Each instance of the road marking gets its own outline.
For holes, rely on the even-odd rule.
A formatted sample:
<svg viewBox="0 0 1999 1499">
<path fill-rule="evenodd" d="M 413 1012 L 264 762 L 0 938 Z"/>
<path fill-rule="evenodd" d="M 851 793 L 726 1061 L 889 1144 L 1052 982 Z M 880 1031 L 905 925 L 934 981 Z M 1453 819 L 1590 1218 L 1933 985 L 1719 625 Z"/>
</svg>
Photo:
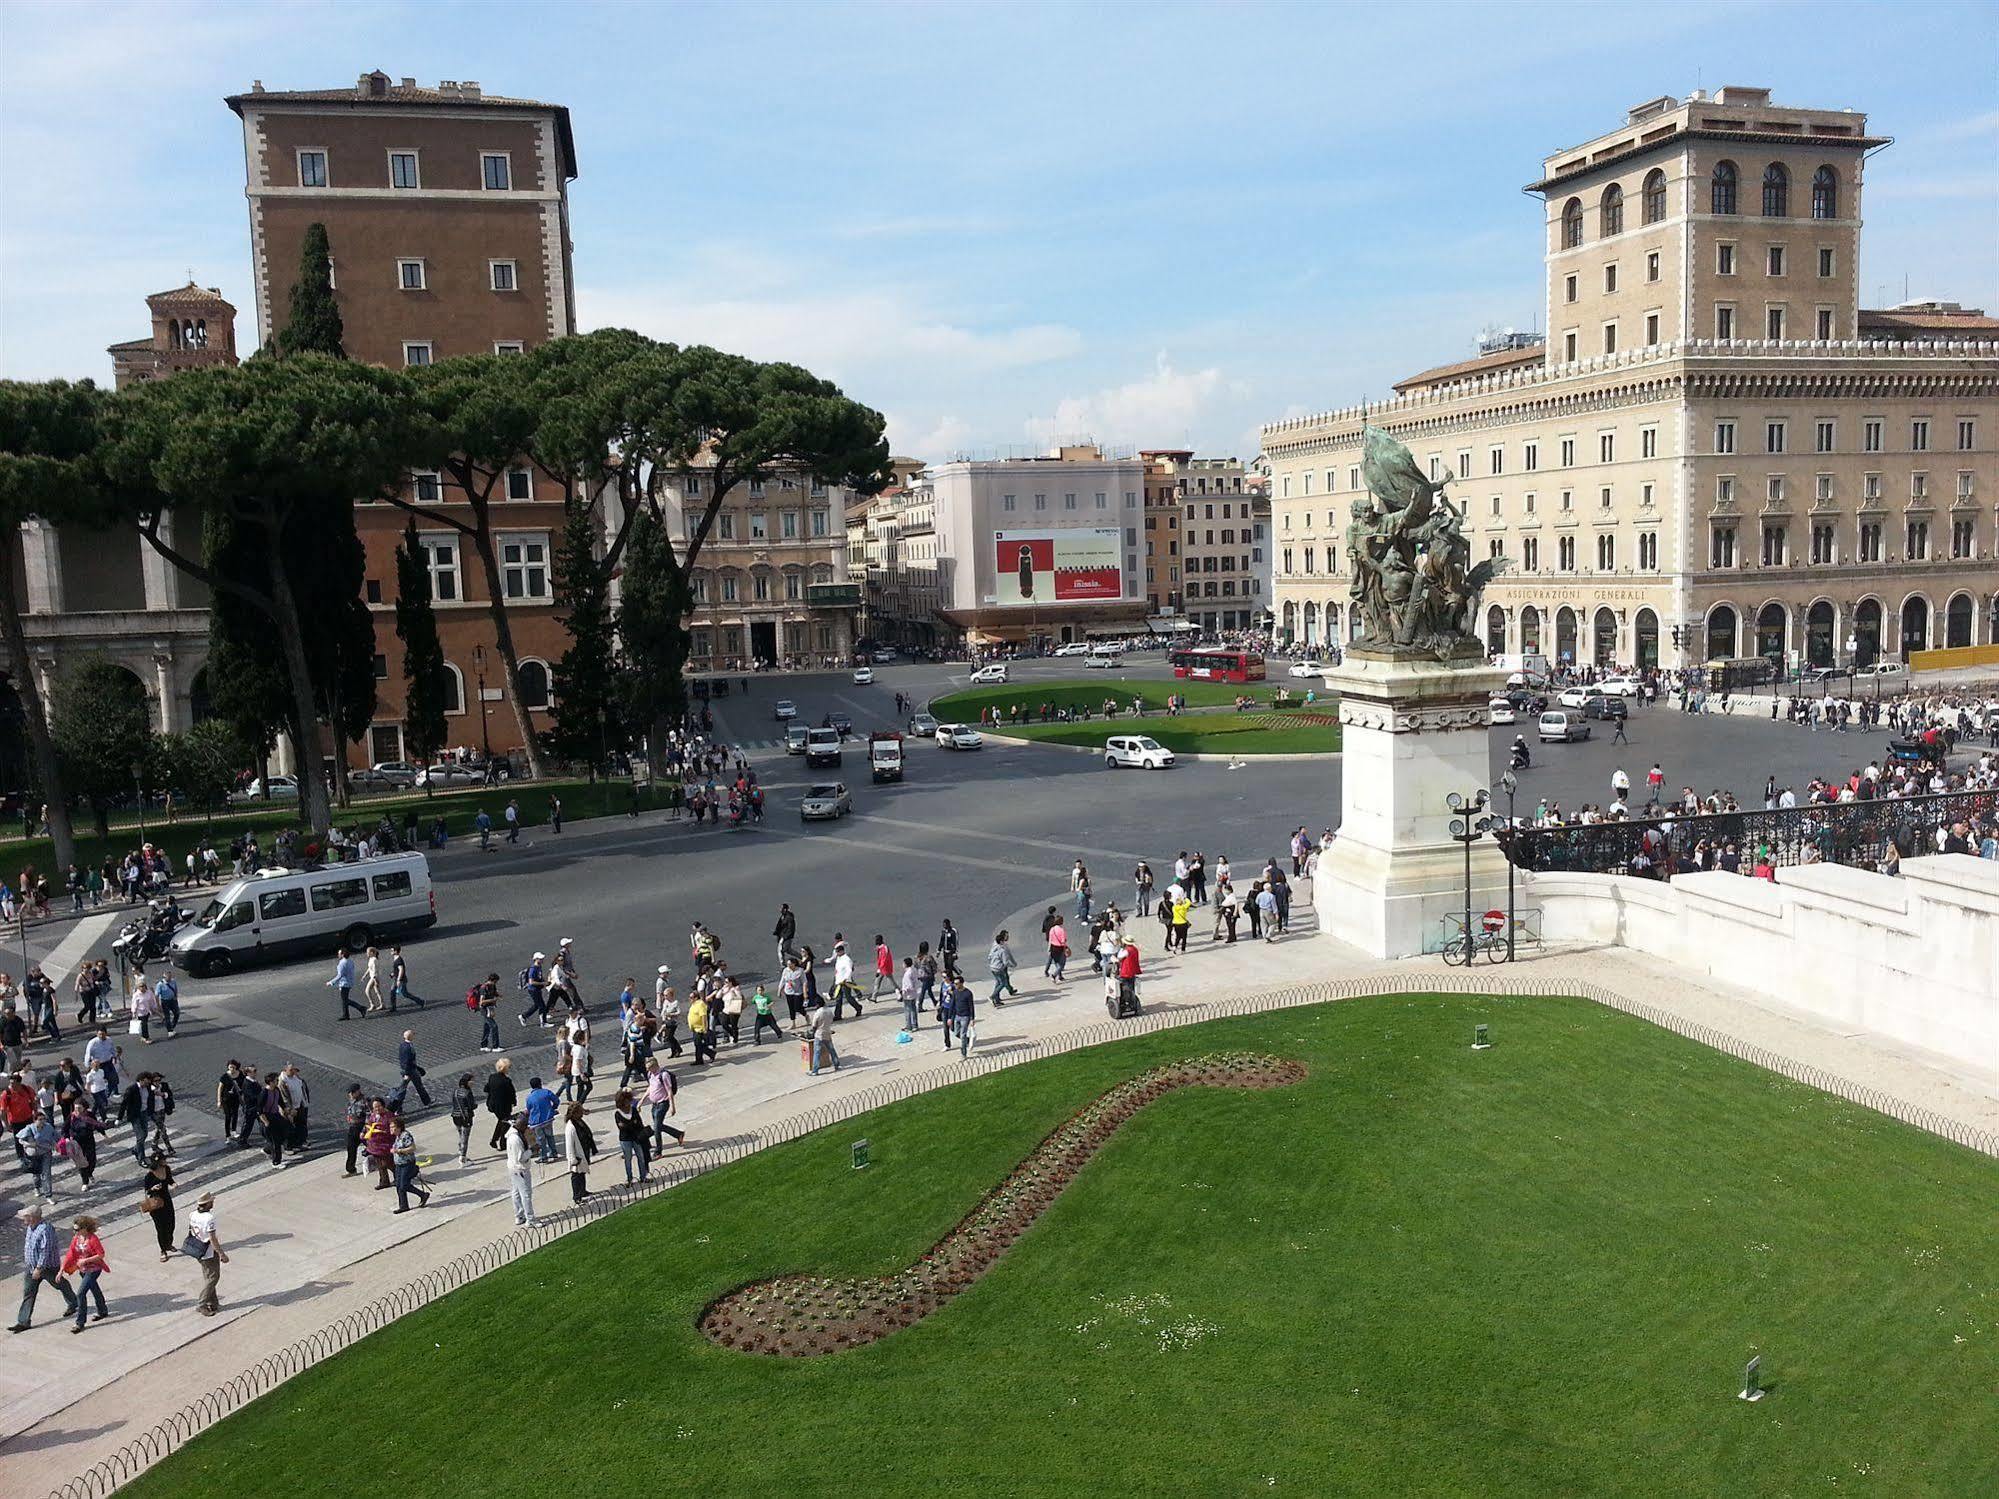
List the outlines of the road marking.
<svg viewBox="0 0 1999 1499">
<path fill-rule="evenodd" d="M 330 1040 L 323 1040 L 277 1025 L 232 1014 L 228 1022 L 231 1029 L 278 1052 L 286 1057 L 308 1059 L 354 1079 L 396 1077 L 395 1064 Z"/>
<path fill-rule="evenodd" d="M 75 922 L 63 939 L 40 963 L 44 974 L 52 983 L 59 983 L 69 973 L 71 968 L 109 928 L 127 914 L 122 909 L 87 916 Z"/>
<path fill-rule="evenodd" d="M 871 813 L 856 813 L 856 821 L 890 825 L 937 832 L 944 836 L 981 838 L 1052 850 L 1072 856 L 1080 845 L 1017 835 L 989 832 L 954 826 L 948 828 L 915 820 L 889 817 Z M 1095 847 L 1088 850 L 1090 857 L 1141 860 L 1148 856 L 1111 849 Z"/>
</svg>

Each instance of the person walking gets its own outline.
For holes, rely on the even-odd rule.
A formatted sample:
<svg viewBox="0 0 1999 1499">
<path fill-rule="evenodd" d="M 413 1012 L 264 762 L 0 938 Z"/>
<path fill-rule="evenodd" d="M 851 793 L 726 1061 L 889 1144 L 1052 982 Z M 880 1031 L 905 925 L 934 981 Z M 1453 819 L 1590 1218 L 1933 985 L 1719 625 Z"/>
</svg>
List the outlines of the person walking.
<svg viewBox="0 0 1999 1499">
<path fill-rule="evenodd" d="M 1626 730 L 1628 713 L 1621 711 L 1615 711 L 1612 715 L 1614 726 L 1613 738 L 1611 742 L 1614 745 L 1621 743 L 1626 744 L 1630 743 Z"/>
<path fill-rule="evenodd" d="M 236 1132 L 241 1095 L 242 1071 L 237 1059 L 230 1059 L 218 1080 L 217 1103 L 224 1125 L 223 1138 L 232 1138 Z"/>
<path fill-rule="evenodd" d="M 350 1009 L 365 1017 L 367 1011 L 366 1006 L 353 1000 L 352 993 L 355 982 L 355 964 L 346 949 L 342 948 L 338 953 L 335 969 L 326 986 L 336 988 L 341 1007 L 338 1019 L 346 1021 Z"/>
<path fill-rule="evenodd" d="M 379 1013 L 386 1007 L 379 979 L 379 957 L 377 948 L 370 946 L 365 949 L 362 971 L 365 1013 Z"/>
<path fill-rule="evenodd" d="M 560 798 L 551 794 L 548 801 L 548 812 L 551 824 L 551 830 L 554 835 L 560 835 L 562 831 L 563 810 Z"/>
<path fill-rule="evenodd" d="M 1192 909 L 1194 903 L 1189 892 L 1182 888 L 1172 896 L 1169 949 L 1186 953 Z"/>
<path fill-rule="evenodd" d="M 855 1017 L 859 1018 L 863 1011 L 857 984 L 854 980 L 854 965 L 845 943 L 836 936 L 832 965 L 834 972 L 834 983 L 831 997 L 836 1019 L 841 1014 L 843 1005 L 851 1001 L 855 1008 Z"/>
<path fill-rule="evenodd" d="M 484 1096 L 487 1109 L 496 1119 L 489 1143 L 489 1148 L 496 1150 L 502 1149 L 516 1111 L 516 1088 L 509 1075 L 510 1060 L 503 1057 L 495 1065 L 495 1069 L 484 1084 Z"/>
<path fill-rule="evenodd" d="M 17 1215 L 24 1228 L 22 1298 L 15 1322 L 8 1331 L 19 1334 L 29 1328 L 41 1285 L 45 1283 L 54 1285 L 64 1298 L 67 1317 L 77 1313 L 77 1298 L 62 1268 L 62 1257 L 57 1250 L 55 1228 L 45 1221 L 43 1209 L 39 1203 L 29 1203 Z"/>
<path fill-rule="evenodd" d="M 1010 978 L 1011 972 L 1019 965 L 1008 944 L 1008 931 L 1001 929 L 996 933 L 988 954 L 988 970 L 993 980 L 991 1002 L 997 1007 L 1003 1007 L 1002 994 L 1018 994 Z"/>
<path fill-rule="evenodd" d="M 433 1102 L 423 1082 L 426 1071 L 418 1062 L 415 1049 L 413 1031 L 405 1029 L 399 1048 L 399 1069 L 405 1089 L 413 1088 L 424 1107 L 431 1107 Z"/>
<path fill-rule="evenodd" d="M 1146 861 L 1140 860 L 1133 872 L 1135 914 L 1142 917 L 1150 915 L 1154 889 L 1154 877 Z"/>
<path fill-rule="evenodd" d="M 482 852 L 491 850 L 491 840 L 492 821 L 488 812 L 482 808 L 476 814 L 474 823 L 479 839 L 479 846 Z"/>
<path fill-rule="evenodd" d="M 533 1227 L 539 1222 L 534 1216 L 532 1190 L 532 1167 L 535 1157 L 530 1141 L 526 1116 L 523 1111 L 501 1121 L 501 1128 L 505 1133 L 505 1145 L 510 1192 L 517 1225 Z"/>
<path fill-rule="evenodd" d="M 390 1126 L 392 1133 L 390 1149 L 394 1183 L 398 1205 L 392 1212 L 399 1214 L 408 1210 L 410 1193 L 418 1195 L 419 1206 L 427 1207 L 431 1192 L 419 1183 L 417 1147 L 412 1131 L 401 1115 L 391 1115 Z"/>
<path fill-rule="evenodd" d="M 395 1136 L 394 1119 L 386 1100 L 378 1097 L 371 1101 L 369 1113 L 363 1127 L 362 1142 L 363 1151 L 376 1177 L 374 1190 L 388 1190 L 393 1184 L 393 1149 Z"/>
<path fill-rule="evenodd" d="M 199 1314 L 215 1316 L 219 1309 L 219 1281 L 221 1266 L 228 1262 L 228 1256 L 218 1234 L 213 1195 L 205 1192 L 197 1201 L 196 1209 L 187 1220 L 187 1240 L 183 1248 L 196 1258 L 201 1267 L 202 1287 L 197 1306 Z"/>
<path fill-rule="evenodd" d="M 343 1110 L 346 1152 L 344 1176 L 358 1176 L 357 1158 L 370 1110 L 362 1085 L 358 1081 L 348 1084 Z"/>
<path fill-rule="evenodd" d="M 457 1133 L 458 1145 L 458 1163 L 462 1166 L 470 1166 L 469 1143 L 477 1119 L 478 1100 L 473 1087 L 474 1078 L 472 1073 L 462 1073 L 450 1099 L 450 1119 Z"/>
<path fill-rule="evenodd" d="M 677 1089 L 672 1072 L 660 1065 L 656 1058 L 649 1058 L 646 1065 L 646 1086 L 644 1098 L 651 1110 L 652 1150 L 655 1155 L 664 1149 L 664 1135 L 671 1134 L 677 1143 L 685 1143 L 685 1133 L 664 1121 L 677 1112 Z"/>
<path fill-rule="evenodd" d="M 830 1058 L 834 1071 L 840 1070 L 841 1064 L 833 1038 L 834 1025 L 837 1017 L 834 1005 L 823 1003 L 810 1014 L 810 1075 L 817 1076 L 824 1061 Z"/>
<path fill-rule="evenodd" d="M 783 1039 L 784 1031 L 773 1012 L 773 1001 L 764 984 L 759 982 L 750 1000 L 753 1010 L 753 1044 L 760 1045 L 763 1032 L 767 1027 L 771 1030 L 775 1039 Z"/>
<path fill-rule="evenodd" d="M 1059 919 L 1046 931 L 1047 954 L 1044 966 L 1044 977 L 1052 978 L 1058 983 L 1062 982 L 1069 954 L 1067 930 L 1063 923 Z"/>
<path fill-rule="evenodd" d="M 543 965 L 547 955 L 537 950 L 520 976 L 520 986 L 529 996 L 528 1008 L 519 1016 L 519 1023 L 525 1028 L 532 1018 L 545 1027 L 552 1023 L 548 1003 L 548 989 Z"/>
<path fill-rule="evenodd" d="M 710 1004 L 705 994 L 697 992 L 689 1005 L 687 1016 L 693 1048 L 693 1059 L 696 1064 L 715 1060 L 716 1046 L 714 1035 L 715 1028 Z"/>
<path fill-rule="evenodd" d="M 566 1112 L 564 1130 L 564 1145 L 565 1159 L 570 1179 L 573 1203 L 581 1204 L 587 1196 L 587 1172 L 591 1154 L 582 1104 L 571 1103 Z"/>
<path fill-rule="evenodd" d="M 781 902 L 772 933 L 776 943 L 776 958 L 781 968 L 785 964 L 791 952 L 797 929 L 796 918 L 788 904 Z"/>
<path fill-rule="evenodd" d="M 955 986 L 952 1023 L 958 1041 L 962 1060 L 967 1057 L 974 1038 L 975 1020 L 975 998 L 969 986 L 961 983 Z"/>
<path fill-rule="evenodd" d="M 906 957 L 899 987 L 903 1008 L 902 1031 L 912 1036 L 918 1029 L 922 988 L 914 958 Z"/>
<path fill-rule="evenodd" d="M 420 1009 L 426 1008 L 426 1001 L 410 989 L 409 970 L 400 945 L 391 948 L 389 1005 L 390 1013 L 395 1013 L 400 1002 L 406 1001 Z"/>
<path fill-rule="evenodd" d="M 1267 944 L 1275 941 L 1280 929 L 1280 916 L 1277 898 L 1271 885 L 1265 882 L 1256 897 L 1263 939 Z"/>
<path fill-rule="evenodd" d="M 504 810 L 504 819 L 507 825 L 507 844 L 513 845 L 518 843 L 520 831 L 520 814 L 517 800 L 510 798 Z"/>
<path fill-rule="evenodd" d="M 634 1182 L 634 1169 L 636 1165 L 636 1180 L 642 1182 L 649 1179 L 650 1157 L 648 1132 L 632 1093 L 627 1089 L 619 1089 L 614 1100 L 614 1119 L 627 1186 Z"/>
<path fill-rule="evenodd" d="M 72 1334 L 84 1331 L 88 1303 L 94 1299 L 96 1310 L 91 1320 L 102 1321 L 109 1313 L 99 1281 L 109 1268 L 103 1244 L 97 1234 L 98 1220 L 87 1214 L 74 1219 L 74 1233 L 61 1264 L 62 1274 L 78 1276 L 74 1305 Z"/>
<path fill-rule="evenodd" d="M 499 1000 L 498 973 L 490 973 L 470 993 L 481 1020 L 481 1034 L 479 1048 L 481 1052 L 497 1053 L 504 1050 L 497 1018 L 497 1007 Z"/>
<path fill-rule="evenodd" d="M 893 956 L 883 934 L 877 933 L 874 940 L 874 979 L 869 998 L 870 1003 L 880 998 L 885 989 L 890 998 L 894 998 L 898 992 Z"/>
<path fill-rule="evenodd" d="M 53 1174 L 57 1143 L 61 1136 L 45 1110 L 37 1109 L 30 1122 L 15 1134 L 16 1147 L 24 1154 L 24 1163 L 35 1179 L 37 1194 L 51 1205 L 54 1201 Z"/>
</svg>

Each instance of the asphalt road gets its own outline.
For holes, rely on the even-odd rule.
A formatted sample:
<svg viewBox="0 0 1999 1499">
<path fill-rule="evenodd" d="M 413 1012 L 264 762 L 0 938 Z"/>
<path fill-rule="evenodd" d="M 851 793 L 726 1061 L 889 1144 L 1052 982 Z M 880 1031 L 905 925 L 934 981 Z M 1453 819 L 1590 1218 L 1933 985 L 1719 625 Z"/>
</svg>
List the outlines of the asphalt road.
<svg viewBox="0 0 1999 1499">
<path fill-rule="evenodd" d="M 749 980 L 772 974 L 774 912 L 787 899 L 798 916 L 801 938 L 824 956 L 842 931 L 865 963 L 875 932 L 886 933 L 898 957 L 951 916 L 970 964 L 978 965 L 996 924 L 1065 895 L 1069 865 L 1080 855 L 1096 875 L 1099 897 L 1129 901 L 1128 872 L 1140 856 L 1165 869 L 1182 847 L 1252 868 L 1302 823 L 1315 831 L 1338 821 L 1338 760 L 1268 762 L 1231 773 L 1223 762 L 1185 762 L 1169 772 L 1110 772 L 1092 755 L 1024 744 L 957 753 L 912 740 L 902 784 L 870 785 L 864 748 L 867 729 L 895 725 L 894 692 L 924 700 L 965 684 L 961 663 L 878 667 L 876 684 L 858 687 L 847 672 L 758 679 L 714 704 L 721 736 L 747 746 L 771 795 L 765 824 L 741 829 L 611 822 L 553 837 L 542 827 L 483 856 L 468 840 L 433 858 L 440 925 L 406 947 L 415 987 L 431 1004 L 412 1015 L 338 1023 L 328 956 L 184 983 L 187 1022 L 175 1038 L 144 1050 L 141 1060 L 170 1074 L 188 1105 L 212 1107 L 213 1080 L 231 1056 L 268 1068 L 297 1059 L 313 1084 L 318 1117 L 331 1119 L 346 1079 L 390 1083 L 402 1028 L 410 1027 L 439 1098 L 458 1071 L 483 1068 L 476 1021 L 462 1005 L 466 985 L 492 970 L 503 975 L 506 1041 L 522 1072 L 548 1063 L 548 1036 L 514 1024 L 513 976 L 534 951 L 574 938 L 592 1008 L 603 1013 L 628 974 L 648 993 L 659 962 L 688 978 L 688 928 L 698 918 L 719 933 L 732 969 Z M 1611 745 L 1606 731 L 1585 744 L 1534 746 L 1534 766 L 1520 777 L 1521 811 L 1546 794 L 1569 806 L 1608 800 L 1611 771 L 1621 765 L 1638 785 L 1656 758 L 1670 789 L 1727 787 L 1758 800 L 1766 773 L 1800 785 L 1814 771 L 1843 773 L 1885 735 L 1814 735 L 1781 723 L 1690 717 L 1660 706 L 1633 714 L 1629 746 Z M 784 754 L 773 704 L 789 696 L 807 723 L 839 710 L 852 715 L 859 740 L 839 772 L 853 793 L 855 815 L 838 823 L 801 824 L 795 809 L 804 785 L 823 776 Z M 105 954 L 113 929 L 94 919 L 84 928 L 55 923 L 30 933 L 31 956 Z M 1082 676 L 1080 663 L 1064 660 L 1016 666 L 1016 681 Z M 1105 679 L 1170 680 L 1161 655 L 1129 661 Z M 616 1038 L 599 1034 L 598 1067 L 616 1077 Z M 1494 782 L 1515 729 L 1492 731 Z M 1031 925 L 1016 951 L 1033 963 L 1039 928 Z"/>
</svg>

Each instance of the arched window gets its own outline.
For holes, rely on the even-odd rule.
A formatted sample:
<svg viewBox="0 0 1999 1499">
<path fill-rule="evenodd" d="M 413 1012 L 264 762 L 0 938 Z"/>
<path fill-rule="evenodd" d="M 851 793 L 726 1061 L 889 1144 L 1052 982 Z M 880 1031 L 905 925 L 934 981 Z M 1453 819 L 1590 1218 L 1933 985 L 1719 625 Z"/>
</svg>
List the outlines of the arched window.
<svg viewBox="0 0 1999 1499">
<path fill-rule="evenodd" d="M 1773 601 L 1764 605 L 1758 613 L 1756 629 L 1756 654 L 1782 663 L 1787 655 L 1788 616 L 1784 605 Z"/>
<path fill-rule="evenodd" d="M 1734 658 L 1736 650 L 1737 617 L 1733 607 L 1720 604 L 1714 608 L 1708 617 L 1706 631 L 1706 659 L 1712 661 Z"/>
<path fill-rule="evenodd" d="M 1642 222 L 1647 225 L 1663 222 L 1666 210 L 1666 184 L 1664 170 L 1654 169 L 1644 179 L 1642 195 Z"/>
<path fill-rule="evenodd" d="M 445 666 L 448 681 L 444 711 L 448 714 L 462 714 L 465 710 L 465 693 L 463 677 L 459 669 L 448 661 Z"/>
<path fill-rule="evenodd" d="M 1523 653 L 1539 653 L 1541 648 L 1540 617 L 1538 609 L 1531 605 L 1524 605 L 1521 610 L 1521 648 Z"/>
<path fill-rule="evenodd" d="M 1763 179 L 1763 217 L 1788 217 L 1788 173 L 1781 163 L 1773 162 L 1766 169 Z"/>
<path fill-rule="evenodd" d="M 1640 608 L 1634 617 L 1634 649 L 1635 663 L 1640 670 L 1655 668 L 1659 665 L 1659 628 L 1657 614 L 1651 608 Z"/>
<path fill-rule="evenodd" d="M 1913 595 L 1904 602 L 1901 614 L 1901 648 L 1905 658 L 1911 652 L 1924 650 L 1928 648 L 1930 606 L 1922 595 Z"/>
<path fill-rule="evenodd" d="M 1604 189 L 1600 202 L 1600 237 L 1607 238 L 1622 233 L 1622 214 L 1623 194 L 1620 186 L 1614 183 Z"/>
<path fill-rule="evenodd" d="M 1717 215 L 1734 215 L 1737 211 L 1737 170 L 1733 162 L 1724 160 L 1716 164 L 1711 176 L 1710 213 Z"/>
<path fill-rule="evenodd" d="M 1618 628 L 1615 614 L 1608 607 L 1600 607 L 1596 612 L 1593 623 L 1594 646 L 1593 663 L 1600 668 L 1610 668 L 1617 664 Z"/>
<path fill-rule="evenodd" d="M 544 663 L 534 659 L 525 659 L 519 665 L 519 685 L 521 706 L 531 709 L 544 709 L 549 706 L 551 686 L 549 667 Z"/>
<path fill-rule="evenodd" d="M 1295 639 L 1297 634 L 1297 607 L 1295 601 L 1286 601 L 1283 606 L 1282 617 L 1282 635 L 1287 641 Z"/>
<path fill-rule="evenodd" d="M 1558 663 L 1572 666 L 1577 663 L 1577 644 L 1579 629 L 1579 617 L 1575 610 L 1565 606 L 1556 613 L 1556 653 Z"/>
<path fill-rule="evenodd" d="M 1318 607 L 1315 602 L 1307 601 L 1303 611 L 1304 626 L 1304 643 L 1308 646 L 1319 644 L 1319 620 Z"/>
<path fill-rule="evenodd" d="M 1811 215 L 1813 219 L 1830 220 L 1837 217 L 1838 197 L 1838 179 L 1835 170 L 1828 165 L 1822 165 L 1815 173 L 1812 180 Z"/>
<path fill-rule="evenodd" d="M 1815 668 L 1829 668 L 1835 665 L 1836 644 L 1835 639 L 1835 609 L 1829 600 L 1818 600 L 1811 605 L 1806 618 L 1806 648 L 1807 664 Z"/>
<path fill-rule="evenodd" d="M 1561 243 L 1563 249 L 1575 249 L 1583 244 L 1583 208 L 1579 198 L 1571 198 L 1563 210 Z"/>
<path fill-rule="evenodd" d="M 1505 615 L 1501 606 L 1495 604 L 1489 607 L 1487 617 L 1487 646 L 1490 654 L 1502 654 L 1505 649 Z"/>
<path fill-rule="evenodd" d="M 1880 655 L 1883 626 L 1883 612 L 1881 602 L 1870 598 L 1862 601 L 1857 607 L 1854 618 L 1853 635 L 1854 644 L 1852 662 L 1855 667 L 1863 667 L 1873 664 Z"/>
</svg>

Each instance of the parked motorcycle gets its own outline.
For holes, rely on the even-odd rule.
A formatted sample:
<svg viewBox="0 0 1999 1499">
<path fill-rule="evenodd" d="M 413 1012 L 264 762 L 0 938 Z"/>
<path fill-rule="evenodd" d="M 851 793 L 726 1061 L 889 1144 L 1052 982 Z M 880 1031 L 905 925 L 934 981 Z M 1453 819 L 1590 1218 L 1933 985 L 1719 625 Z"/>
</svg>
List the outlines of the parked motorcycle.
<svg viewBox="0 0 1999 1499">
<path fill-rule="evenodd" d="M 165 958 L 174 935 L 195 913 L 189 908 L 183 907 L 170 897 L 152 900 L 147 917 L 127 922 L 112 943 L 113 954 L 123 967 L 146 967 Z"/>
</svg>

